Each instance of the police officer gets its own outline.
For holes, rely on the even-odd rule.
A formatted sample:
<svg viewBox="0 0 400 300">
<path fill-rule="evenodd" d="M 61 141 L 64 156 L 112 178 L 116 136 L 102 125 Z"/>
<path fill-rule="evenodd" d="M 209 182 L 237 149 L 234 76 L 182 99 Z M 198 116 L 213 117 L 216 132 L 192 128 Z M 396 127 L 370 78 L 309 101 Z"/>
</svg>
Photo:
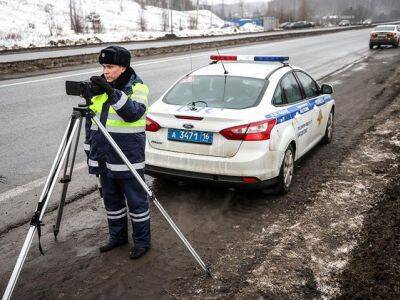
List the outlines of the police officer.
<svg viewBox="0 0 400 300">
<path fill-rule="evenodd" d="M 144 180 L 145 152 L 145 132 L 148 88 L 130 66 L 130 52 L 123 47 L 111 46 L 100 51 L 99 62 L 103 67 L 103 75 L 90 78 L 92 83 L 105 93 L 93 97 L 90 108 L 97 116 L 138 173 Z M 150 249 L 150 215 L 147 195 L 132 174 L 94 123 L 87 119 L 86 124 L 86 131 L 85 150 L 88 156 L 89 173 L 100 177 L 104 202 L 107 214 L 109 233 L 109 239 L 108 243 L 100 247 L 100 252 L 107 252 L 128 242 L 128 217 L 130 218 L 133 228 L 133 239 L 134 245 L 130 253 L 130 258 L 135 259 L 140 257 Z"/>
</svg>

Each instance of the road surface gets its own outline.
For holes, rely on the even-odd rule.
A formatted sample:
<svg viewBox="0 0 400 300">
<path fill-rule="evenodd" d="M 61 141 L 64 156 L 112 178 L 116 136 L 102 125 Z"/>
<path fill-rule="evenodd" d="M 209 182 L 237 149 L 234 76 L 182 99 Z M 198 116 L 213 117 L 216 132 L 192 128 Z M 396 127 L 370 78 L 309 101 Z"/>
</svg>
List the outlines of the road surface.
<svg viewBox="0 0 400 300">
<path fill-rule="evenodd" d="M 399 153 L 398 118 L 400 107 L 392 107 L 400 91 L 399 50 L 390 48 L 373 51 L 367 50 L 368 32 L 342 32 L 334 36 L 298 39 L 227 49 L 223 53 L 254 54 L 288 54 L 294 64 L 305 68 L 318 78 L 342 69 L 324 80 L 334 84 L 337 107 L 334 140 L 330 145 L 318 147 L 303 159 L 297 167 L 292 191 L 281 198 L 268 191 L 252 192 L 216 188 L 189 182 L 166 182 L 148 179 L 158 198 L 199 253 L 212 267 L 216 277 L 213 281 L 206 278 L 157 210 L 152 206 L 152 248 L 148 255 L 137 261 L 128 260 L 128 245 L 104 255 L 98 254 L 98 246 L 107 239 L 107 228 L 104 211 L 96 193 L 92 193 L 67 206 L 58 242 L 53 241 L 51 226 L 54 222 L 55 212 L 46 214 L 43 241 L 46 257 L 38 253 L 36 238 L 15 291 L 15 299 L 40 298 L 59 298 L 112 299 L 189 297 L 291 298 L 348 296 L 399 298 L 400 259 L 398 252 L 400 216 L 399 199 Z M 2 82 L 0 87 L 3 117 L 1 121 L 1 170 L 4 177 L 0 204 L 2 233 L 0 237 L 0 291 L 4 289 L 27 230 L 28 223 L 3 232 L 10 225 L 31 215 L 37 200 L 38 187 L 34 183 L 46 174 L 71 109 L 78 99 L 64 97 L 62 91 L 64 79 L 81 80 L 99 71 L 93 67 L 80 76 L 73 72 Z M 135 62 L 137 71 L 152 88 L 152 102 L 175 78 L 191 69 L 187 55 L 156 60 Z M 90 183 L 81 166 L 79 181 L 73 181 L 75 194 Z M 193 56 L 193 66 L 207 64 L 209 53 L 201 52 Z M 28 190 L 19 193 L 16 187 L 24 187 Z M 363 268 L 365 261 L 371 268 Z M 82 155 L 78 163 L 82 165 Z"/>
</svg>

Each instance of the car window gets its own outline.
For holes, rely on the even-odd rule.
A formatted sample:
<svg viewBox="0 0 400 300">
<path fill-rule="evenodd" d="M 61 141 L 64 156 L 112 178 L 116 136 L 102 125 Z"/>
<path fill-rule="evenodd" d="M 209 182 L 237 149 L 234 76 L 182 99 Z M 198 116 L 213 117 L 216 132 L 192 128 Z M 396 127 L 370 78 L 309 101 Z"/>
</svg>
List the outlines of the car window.
<svg viewBox="0 0 400 300">
<path fill-rule="evenodd" d="M 272 103 L 276 105 L 279 105 L 284 103 L 282 95 L 282 92 L 280 84 L 278 84 L 278 85 L 273 96 L 273 100 Z"/>
<path fill-rule="evenodd" d="M 393 31 L 395 30 L 395 26 L 378 26 L 374 28 L 374 31 Z"/>
<path fill-rule="evenodd" d="M 281 84 L 283 91 L 284 94 L 288 103 L 293 103 L 303 99 L 302 98 L 302 97 L 299 86 L 292 72 L 291 74 L 286 75 L 282 81 Z"/>
<path fill-rule="evenodd" d="M 264 92 L 269 81 L 262 79 L 233 76 L 209 75 L 201 75 L 197 76 L 187 76 L 175 85 L 163 99 L 164 103 L 179 105 L 186 105 L 191 102 L 199 102 L 199 106 L 206 106 L 212 108 L 217 108 L 240 109 L 256 106 L 261 99 L 263 90 Z"/>
<path fill-rule="evenodd" d="M 308 75 L 302 72 L 296 72 L 296 74 L 304 90 L 306 98 L 314 97 L 318 95 L 318 87 L 315 81 Z"/>
</svg>

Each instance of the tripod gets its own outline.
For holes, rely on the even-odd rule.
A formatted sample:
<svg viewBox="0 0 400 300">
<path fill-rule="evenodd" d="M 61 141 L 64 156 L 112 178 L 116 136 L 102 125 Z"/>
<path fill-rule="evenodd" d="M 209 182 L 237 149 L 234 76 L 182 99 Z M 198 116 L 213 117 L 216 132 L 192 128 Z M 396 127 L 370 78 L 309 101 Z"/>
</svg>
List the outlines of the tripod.
<svg viewBox="0 0 400 300">
<path fill-rule="evenodd" d="M 42 219 L 46 209 L 50 197 L 62 167 L 64 165 L 63 176 L 60 181 L 63 185 L 60 203 L 58 209 L 57 221 L 53 228 L 55 239 L 59 232 L 69 182 L 71 181 L 82 124 L 83 118 L 90 118 L 92 122 L 96 124 L 102 133 L 129 169 L 141 186 L 175 232 L 207 275 L 212 277 L 210 270 L 205 264 L 197 253 L 156 198 L 153 193 L 134 168 L 103 125 L 93 112 L 89 109 L 90 101 L 87 100 L 85 104 L 79 104 L 78 107 L 74 107 L 69 123 L 63 137 L 40 198 L 35 212 L 31 220 L 29 229 L 15 266 L 2 299 L 5 300 L 10 298 L 16 284 L 30 247 L 35 233 L 37 230 L 39 242 L 39 250 L 43 255 L 43 251 L 40 243 Z M 75 135 L 75 143 L 72 154 L 71 164 L 69 164 L 72 144 Z"/>
</svg>

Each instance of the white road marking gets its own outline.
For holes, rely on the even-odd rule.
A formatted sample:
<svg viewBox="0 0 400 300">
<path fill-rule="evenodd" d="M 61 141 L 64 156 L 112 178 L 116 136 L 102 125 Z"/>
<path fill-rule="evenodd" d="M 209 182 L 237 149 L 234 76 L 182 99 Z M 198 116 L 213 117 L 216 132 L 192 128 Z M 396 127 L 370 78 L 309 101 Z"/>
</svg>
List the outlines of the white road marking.
<svg viewBox="0 0 400 300">
<path fill-rule="evenodd" d="M 48 177 L 43 177 L 12 189 L 0 194 L 0 203 L 1 203 L 18 196 L 26 192 L 32 191 L 34 189 L 44 185 Z M 26 81 L 14 83 L 2 85 L 0 85 L 0 88 L 27 84 L 58 79 L 83 75 L 94 73 L 98 73 L 100 71 L 98 69 L 90 71 L 84 72 L 52 77 Z M 188 59 L 198 57 L 206 56 L 213 52 L 204 53 L 195 55 L 189 55 L 171 58 L 158 60 L 154 60 L 136 64 L 135 63 L 134 67 L 149 65 L 172 61 Z M 74 170 L 77 171 L 86 167 L 87 166 L 86 162 L 78 164 L 74 168 Z"/>
<path fill-rule="evenodd" d="M 77 73 L 66 75 L 52 77 L 39 79 L 20 82 L 8 84 L 0 85 L 0 88 L 3 88 L 13 86 L 28 84 L 33 83 L 46 81 L 59 79 L 64 78 L 73 77 L 83 75 L 91 74 L 95 73 L 99 73 L 99 69 L 95 69 L 95 70 L 85 72 Z M 166 59 L 158 60 L 154 60 L 133 65 L 133 67 L 135 67 L 149 65 L 167 62 L 179 60 L 190 59 L 190 55 L 189 56 L 185 56 L 177 57 Z M 209 55 L 210 52 L 191 56 L 193 58 L 205 56 Z"/>
<path fill-rule="evenodd" d="M 7 191 L 1 194 L 0 195 L 0 203 L 8 200 L 18 196 L 26 192 L 28 192 L 34 189 L 44 185 L 47 179 L 47 177 L 43 177 L 36 180 L 30 182 L 24 185 L 19 186 L 13 189 Z M 74 171 L 78 171 L 86 167 L 87 166 L 86 162 L 83 162 L 78 164 L 74 167 Z"/>
</svg>

